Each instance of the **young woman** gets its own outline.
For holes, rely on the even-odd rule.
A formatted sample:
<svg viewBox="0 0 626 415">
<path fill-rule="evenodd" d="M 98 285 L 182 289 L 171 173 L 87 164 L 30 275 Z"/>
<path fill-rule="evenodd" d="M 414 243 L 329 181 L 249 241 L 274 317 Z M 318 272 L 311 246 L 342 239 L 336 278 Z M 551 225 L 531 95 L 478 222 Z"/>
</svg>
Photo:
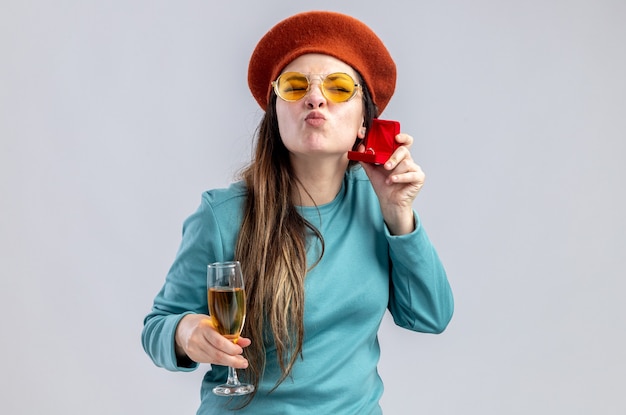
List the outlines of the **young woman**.
<svg viewBox="0 0 626 415">
<path fill-rule="evenodd" d="M 453 300 L 446 273 L 412 205 L 426 178 L 411 156 L 412 137 L 404 133 L 394 137 L 400 146 L 383 165 L 351 162 L 347 157 L 348 150 L 365 151 L 362 143 L 372 122 L 384 109 L 395 90 L 396 66 L 380 39 L 359 20 L 334 12 L 305 12 L 276 24 L 259 42 L 249 62 L 249 83 L 252 94 L 266 113 L 259 127 L 254 158 L 243 172 L 241 180 L 227 188 L 204 192 L 199 210 L 186 220 L 180 250 L 146 320 L 142 337 L 144 348 L 156 364 L 170 370 L 193 371 L 201 362 L 213 365 L 203 380 L 200 414 L 224 413 L 231 410 L 248 414 L 379 414 L 383 384 L 376 370 L 379 357 L 377 331 L 387 308 L 398 325 L 418 332 L 439 333 L 445 329 L 453 313 Z M 206 276 L 207 263 L 237 259 L 242 264 L 247 290 L 247 318 L 242 338 L 235 344 L 217 333 L 208 316 Z M 257 387 L 253 394 L 230 399 L 213 395 L 212 387 L 225 381 L 227 365 L 242 369 L 239 374 Z"/>
</svg>

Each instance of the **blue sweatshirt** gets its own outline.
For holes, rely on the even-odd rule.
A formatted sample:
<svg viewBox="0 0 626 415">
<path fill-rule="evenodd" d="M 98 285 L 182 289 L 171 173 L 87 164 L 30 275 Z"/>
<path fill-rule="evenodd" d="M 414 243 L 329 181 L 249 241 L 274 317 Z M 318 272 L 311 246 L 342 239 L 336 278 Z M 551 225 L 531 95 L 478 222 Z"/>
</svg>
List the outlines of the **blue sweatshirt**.
<svg viewBox="0 0 626 415">
<path fill-rule="evenodd" d="M 377 198 L 364 171 L 358 167 L 346 173 L 341 190 L 332 202 L 318 207 L 300 207 L 301 214 L 321 231 L 325 244 L 324 258 L 306 275 L 303 358 L 296 361 L 291 375 L 276 389 L 270 393 L 280 375 L 274 347 L 268 344 L 266 368 L 254 400 L 238 413 L 260 415 L 381 414 L 379 402 L 384 386 L 377 370 L 380 352 L 377 333 L 386 309 L 390 310 L 396 325 L 418 332 L 439 333 L 445 329 L 453 314 L 453 296 L 444 269 L 416 214 L 416 230 L 408 235 L 392 236 L 384 223 Z M 177 324 L 188 313 L 208 314 L 206 283 L 207 263 L 234 259 L 234 249 L 241 222 L 242 208 L 246 193 L 243 183 L 237 182 L 228 188 L 204 192 L 199 209 L 184 222 L 181 246 L 163 287 L 155 299 L 152 311 L 145 319 L 142 337 L 143 347 L 155 364 L 172 371 L 191 371 L 198 367 L 179 367 L 174 348 L 174 337 Z M 230 413 L 225 407 L 231 399 L 213 395 L 212 387 L 226 381 L 226 367 L 213 365 L 203 379 L 198 415 Z M 308 248 L 308 262 L 313 263 L 319 257 L 319 243 L 312 243 Z"/>
</svg>

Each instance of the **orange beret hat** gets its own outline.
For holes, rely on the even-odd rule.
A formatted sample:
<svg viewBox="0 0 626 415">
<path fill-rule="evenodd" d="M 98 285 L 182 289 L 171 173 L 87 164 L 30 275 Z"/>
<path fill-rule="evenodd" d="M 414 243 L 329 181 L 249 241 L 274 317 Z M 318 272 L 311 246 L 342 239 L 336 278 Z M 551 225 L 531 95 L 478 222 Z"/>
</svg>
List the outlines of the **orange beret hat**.
<svg viewBox="0 0 626 415">
<path fill-rule="evenodd" d="M 248 70 L 248 83 L 252 94 L 263 110 L 267 109 L 272 83 L 289 63 L 299 56 L 310 53 L 318 53 L 332 56 L 344 62 L 360 73 L 364 80 L 380 113 L 384 110 L 393 94 L 396 82 L 396 66 L 387 49 L 375 33 L 366 25 L 353 17 L 335 12 L 323 11 L 310 11 L 294 15 L 278 23 L 263 36 L 252 53 Z"/>
</svg>

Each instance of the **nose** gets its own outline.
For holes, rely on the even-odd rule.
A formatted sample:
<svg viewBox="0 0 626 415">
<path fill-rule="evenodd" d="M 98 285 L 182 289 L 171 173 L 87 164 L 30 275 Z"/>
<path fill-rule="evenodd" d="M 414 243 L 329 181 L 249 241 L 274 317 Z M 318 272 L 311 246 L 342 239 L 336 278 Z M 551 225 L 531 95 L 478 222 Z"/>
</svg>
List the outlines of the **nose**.
<svg viewBox="0 0 626 415">
<path fill-rule="evenodd" d="M 326 103 L 326 98 L 322 91 L 322 86 L 320 80 L 316 80 L 311 82 L 310 90 L 305 98 L 305 102 L 308 108 L 319 108 L 323 107 Z"/>
</svg>

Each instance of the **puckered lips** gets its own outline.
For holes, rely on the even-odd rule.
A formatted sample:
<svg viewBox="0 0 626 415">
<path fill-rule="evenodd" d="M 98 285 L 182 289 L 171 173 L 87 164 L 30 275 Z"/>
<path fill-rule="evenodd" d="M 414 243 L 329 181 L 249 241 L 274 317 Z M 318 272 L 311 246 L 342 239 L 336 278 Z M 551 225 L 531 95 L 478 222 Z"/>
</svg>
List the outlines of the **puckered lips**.
<svg viewBox="0 0 626 415">
<path fill-rule="evenodd" d="M 325 123 L 325 118 L 323 114 L 321 112 L 317 111 L 311 111 L 305 118 L 305 122 L 310 125 L 316 127 L 318 127 Z"/>
</svg>

